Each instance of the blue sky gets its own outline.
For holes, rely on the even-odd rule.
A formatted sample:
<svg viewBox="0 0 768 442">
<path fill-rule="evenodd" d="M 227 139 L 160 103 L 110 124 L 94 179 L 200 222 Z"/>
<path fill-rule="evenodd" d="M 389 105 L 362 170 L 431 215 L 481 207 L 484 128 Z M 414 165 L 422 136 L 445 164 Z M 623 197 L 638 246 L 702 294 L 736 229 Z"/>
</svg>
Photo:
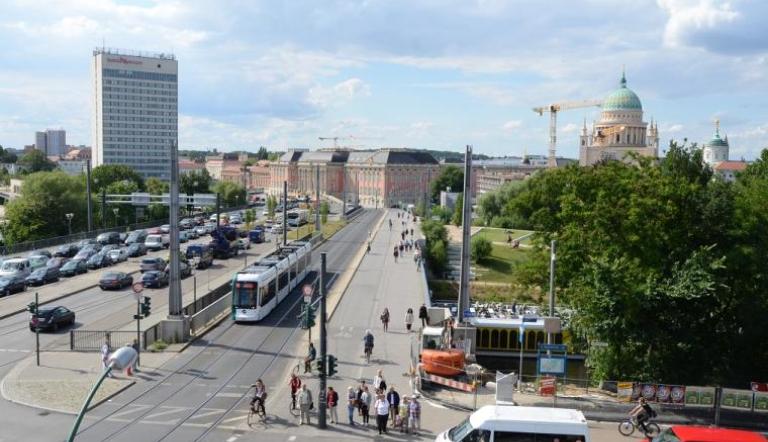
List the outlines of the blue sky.
<svg viewBox="0 0 768 442">
<path fill-rule="evenodd" d="M 768 142 L 768 26 L 768 2 L 753 0 L 590 0 L 511 1 L 495 0 L 316 0 L 230 1 L 5 0 L 0 8 L 0 145 L 18 148 L 34 142 L 34 130 L 65 127 L 70 144 L 91 144 L 91 50 L 105 41 L 108 47 L 176 53 L 180 69 L 180 147 L 224 150 L 332 146 L 317 137 L 347 137 L 338 144 L 361 147 L 406 147 L 460 150 L 466 144 L 474 145 L 475 152 L 495 155 L 546 154 L 548 120 L 533 113 L 530 108 L 560 101 L 601 98 L 616 88 L 624 65 L 629 85 L 642 99 L 646 120 L 658 120 L 663 145 L 673 138 L 702 142 L 711 137 L 716 117 L 731 141 L 731 159 L 754 158 Z M 578 129 L 585 117 L 590 122 L 598 117 L 598 109 L 576 109 L 560 114 L 558 154 L 577 158 Z"/>
</svg>

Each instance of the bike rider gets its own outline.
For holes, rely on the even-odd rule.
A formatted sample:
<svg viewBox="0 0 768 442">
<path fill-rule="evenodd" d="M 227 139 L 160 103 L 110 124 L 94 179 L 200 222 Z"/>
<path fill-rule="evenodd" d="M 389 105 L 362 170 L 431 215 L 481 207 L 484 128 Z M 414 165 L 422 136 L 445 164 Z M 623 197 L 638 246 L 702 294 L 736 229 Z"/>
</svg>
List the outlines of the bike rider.
<svg viewBox="0 0 768 442">
<path fill-rule="evenodd" d="M 364 344 L 364 354 L 372 354 L 372 352 L 374 345 L 374 337 L 370 329 L 367 329 L 363 338 Z"/>
<path fill-rule="evenodd" d="M 258 379 L 255 384 L 252 384 L 251 387 L 256 388 L 252 399 L 250 405 L 254 413 L 257 413 L 260 408 L 262 412 L 266 416 L 265 403 L 267 396 L 266 388 L 264 384 L 261 379 Z"/>
<path fill-rule="evenodd" d="M 645 432 L 647 432 L 647 428 L 645 424 L 652 418 L 656 417 L 656 413 L 651 406 L 647 402 L 645 398 L 641 396 L 638 401 L 638 405 L 629 412 L 630 416 L 635 418 L 639 427 Z"/>
</svg>

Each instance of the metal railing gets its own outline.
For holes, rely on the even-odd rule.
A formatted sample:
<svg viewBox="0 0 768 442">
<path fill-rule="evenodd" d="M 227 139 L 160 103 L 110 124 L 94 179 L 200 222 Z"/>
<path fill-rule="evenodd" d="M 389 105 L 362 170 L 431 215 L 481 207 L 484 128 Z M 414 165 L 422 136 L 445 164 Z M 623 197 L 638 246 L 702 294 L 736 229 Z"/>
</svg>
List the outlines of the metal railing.
<svg viewBox="0 0 768 442">
<path fill-rule="evenodd" d="M 210 323 L 218 318 L 223 314 L 230 311 L 231 302 L 229 296 L 223 296 L 200 311 L 193 316 L 190 321 L 190 330 L 191 334 L 196 335 L 199 331 L 204 329 Z"/>
<path fill-rule="evenodd" d="M 112 350 L 133 342 L 137 336 L 135 331 L 125 331 L 103 330 L 96 331 L 92 330 L 70 330 L 70 350 L 74 351 L 95 352 L 100 351 L 102 346 L 106 342 Z M 142 340 L 140 343 L 142 349 L 146 348 L 146 341 Z"/>
</svg>

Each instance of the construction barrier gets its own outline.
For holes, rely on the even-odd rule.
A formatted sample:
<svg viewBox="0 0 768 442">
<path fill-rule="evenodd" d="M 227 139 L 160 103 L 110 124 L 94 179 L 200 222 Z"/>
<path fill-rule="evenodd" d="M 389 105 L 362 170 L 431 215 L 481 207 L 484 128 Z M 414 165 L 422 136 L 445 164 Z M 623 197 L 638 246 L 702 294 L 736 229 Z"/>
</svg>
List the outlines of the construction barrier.
<svg viewBox="0 0 768 442">
<path fill-rule="evenodd" d="M 556 379 L 553 377 L 543 377 L 539 383 L 539 395 L 544 396 L 554 396 L 556 389 Z"/>
<path fill-rule="evenodd" d="M 423 376 L 423 379 L 442 385 L 452 388 L 468 392 L 475 392 L 475 385 L 457 381 L 439 376 L 425 373 Z"/>
</svg>

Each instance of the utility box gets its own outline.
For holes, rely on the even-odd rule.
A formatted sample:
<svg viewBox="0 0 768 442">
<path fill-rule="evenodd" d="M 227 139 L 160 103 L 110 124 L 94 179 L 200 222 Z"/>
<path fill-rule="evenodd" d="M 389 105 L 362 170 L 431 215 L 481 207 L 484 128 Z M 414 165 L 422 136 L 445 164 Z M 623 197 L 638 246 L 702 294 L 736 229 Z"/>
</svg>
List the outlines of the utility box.
<svg viewBox="0 0 768 442">
<path fill-rule="evenodd" d="M 496 374 L 496 405 L 515 405 L 514 400 L 514 391 L 517 383 L 518 377 L 516 373 L 511 373 L 507 374 L 497 371 Z"/>
</svg>

